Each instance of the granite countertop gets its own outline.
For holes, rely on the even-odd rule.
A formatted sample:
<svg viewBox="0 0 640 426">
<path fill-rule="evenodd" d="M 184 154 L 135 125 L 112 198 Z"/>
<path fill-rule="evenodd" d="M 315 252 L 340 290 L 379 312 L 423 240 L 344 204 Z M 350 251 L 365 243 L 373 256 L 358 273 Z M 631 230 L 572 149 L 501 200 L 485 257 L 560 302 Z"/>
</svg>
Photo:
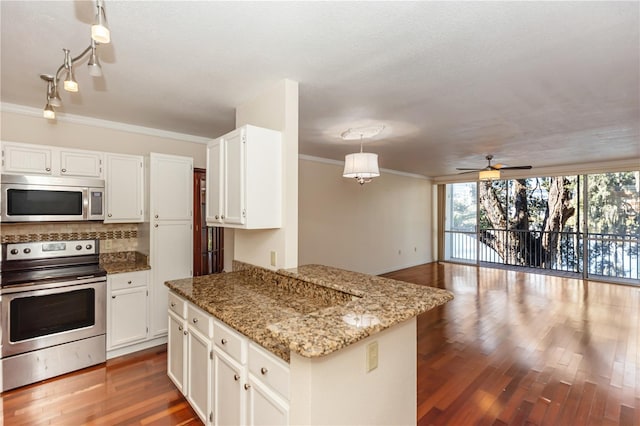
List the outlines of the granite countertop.
<svg viewBox="0 0 640 426">
<path fill-rule="evenodd" d="M 132 272 L 150 269 L 147 258 L 148 257 L 138 252 L 118 252 L 114 253 L 100 253 L 100 266 L 109 274 Z"/>
<path fill-rule="evenodd" d="M 305 357 L 319 357 L 333 352 L 445 303 L 454 297 L 448 291 L 320 265 L 307 265 L 289 270 L 272 271 L 247 265 L 245 270 L 170 281 L 164 283 L 172 290 L 285 360 L 289 362 L 289 352 L 293 351 Z"/>
</svg>

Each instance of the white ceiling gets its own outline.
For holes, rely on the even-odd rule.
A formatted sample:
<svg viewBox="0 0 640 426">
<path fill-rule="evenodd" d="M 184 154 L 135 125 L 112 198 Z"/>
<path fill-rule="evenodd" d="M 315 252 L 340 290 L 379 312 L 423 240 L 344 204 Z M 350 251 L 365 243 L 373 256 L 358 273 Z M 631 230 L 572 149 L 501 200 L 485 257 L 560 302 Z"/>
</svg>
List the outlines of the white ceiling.
<svg viewBox="0 0 640 426">
<path fill-rule="evenodd" d="M 75 72 L 81 88 L 78 94 L 61 93 L 65 105 L 58 111 L 212 138 L 234 129 L 234 108 L 284 77 L 300 82 L 300 153 L 339 160 L 358 147 L 339 138 L 340 133 L 350 127 L 384 122 L 386 129 L 364 149 L 379 153 L 381 167 L 432 176 L 455 173 L 455 167 L 483 167 L 485 154 L 493 153 L 497 162 L 513 165 L 530 164 L 535 167 L 640 157 L 640 2 L 250 2 L 124 1 L 106 0 L 106 10 L 113 43 L 98 47 L 105 77 L 91 80 L 83 63 Z M 45 101 L 45 84 L 37 75 L 54 72 L 63 61 L 62 47 L 69 48 L 75 57 L 89 44 L 89 27 L 94 15 L 94 3 L 87 1 L 1 1 L 1 102 L 43 108 Z"/>
</svg>

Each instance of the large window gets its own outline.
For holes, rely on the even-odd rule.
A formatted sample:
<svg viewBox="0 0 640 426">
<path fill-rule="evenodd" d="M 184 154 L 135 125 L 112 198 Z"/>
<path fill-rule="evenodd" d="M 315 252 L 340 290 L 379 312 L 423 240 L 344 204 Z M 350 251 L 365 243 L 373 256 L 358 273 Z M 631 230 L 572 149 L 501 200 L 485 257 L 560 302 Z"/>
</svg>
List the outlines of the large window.
<svg viewBox="0 0 640 426">
<path fill-rule="evenodd" d="M 501 264 L 579 274 L 595 277 L 637 281 L 639 277 L 640 201 L 640 171 L 576 176 L 559 176 L 449 184 L 446 189 L 444 240 L 444 260 L 484 264 Z"/>
</svg>

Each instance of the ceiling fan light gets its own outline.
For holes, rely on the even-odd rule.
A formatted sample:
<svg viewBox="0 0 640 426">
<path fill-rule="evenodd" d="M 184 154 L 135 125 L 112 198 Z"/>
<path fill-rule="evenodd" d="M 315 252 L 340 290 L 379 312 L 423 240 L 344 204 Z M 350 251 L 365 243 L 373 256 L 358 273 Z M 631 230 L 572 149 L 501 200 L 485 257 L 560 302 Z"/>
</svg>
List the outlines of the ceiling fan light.
<svg viewBox="0 0 640 426">
<path fill-rule="evenodd" d="M 501 176 L 501 174 L 500 170 L 483 170 L 479 172 L 479 180 L 484 181 L 499 180 Z"/>
</svg>

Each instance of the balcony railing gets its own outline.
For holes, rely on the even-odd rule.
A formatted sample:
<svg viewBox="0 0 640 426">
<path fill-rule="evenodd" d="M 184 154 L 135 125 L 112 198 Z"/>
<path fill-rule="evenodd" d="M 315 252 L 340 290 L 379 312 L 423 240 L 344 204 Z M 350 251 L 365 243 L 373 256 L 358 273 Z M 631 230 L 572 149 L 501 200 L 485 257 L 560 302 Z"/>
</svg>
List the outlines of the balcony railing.
<svg viewBox="0 0 640 426">
<path fill-rule="evenodd" d="M 553 232 L 517 230 L 482 229 L 480 233 L 465 231 L 445 231 L 445 259 L 460 262 L 498 264 L 565 272 L 582 273 L 588 264 L 588 275 L 638 280 L 640 276 L 640 236 L 605 234 L 585 234 L 573 232 Z"/>
</svg>

